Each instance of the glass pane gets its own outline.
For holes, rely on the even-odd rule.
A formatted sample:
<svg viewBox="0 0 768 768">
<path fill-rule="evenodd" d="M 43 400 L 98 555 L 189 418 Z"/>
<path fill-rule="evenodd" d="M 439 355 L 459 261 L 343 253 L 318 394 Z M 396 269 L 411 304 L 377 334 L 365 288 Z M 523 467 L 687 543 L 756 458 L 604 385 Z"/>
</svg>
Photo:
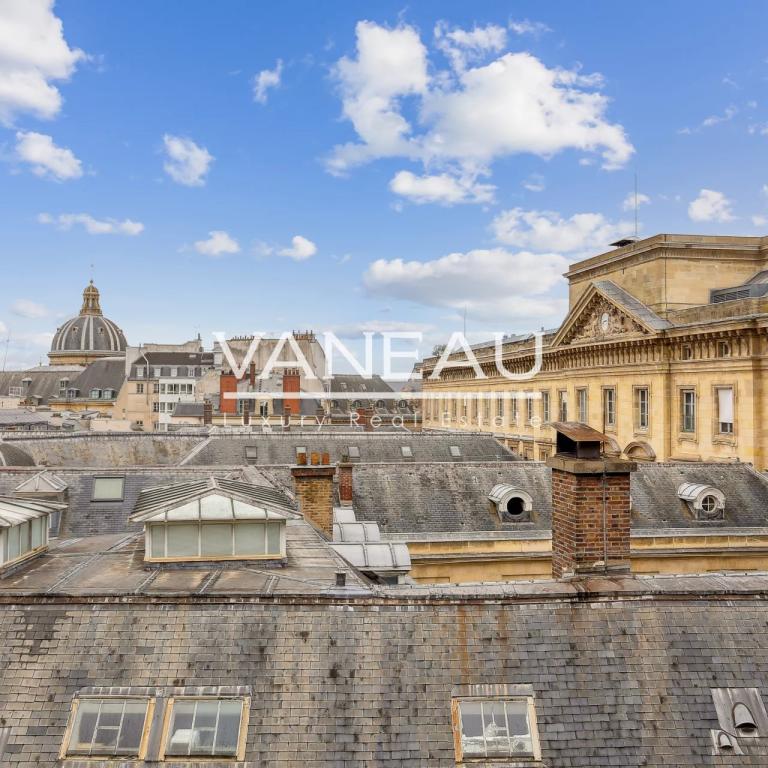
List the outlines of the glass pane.
<svg viewBox="0 0 768 768">
<path fill-rule="evenodd" d="M 485 740 L 486 756 L 505 756 L 509 754 L 510 750 L 509 735 L 507 729 L 505 710 L 505 703 L 501 701 L 487 701 L 482 704 L 483 712 L 483 729 Z"/>
<path fill-rule="evenodd" d="M 196 702 L 188 702 L 174 701 L 173 706 L 171 726 L 168 733 L 168 739 L 165 752 L 169 755 L 188 755 L 194 738 L 192 729 L 193 717 Z"/>
<path fill-rule="evenodd" d="M 206 524 L 201 527 L 201 547 L 203 555 L 212 556 L 231 556 L 233 551 L 232 536 L 232 524 Z"/>
<path fill-rule="evenodd" d="M 8 560 L 16 559 L 20 554 L 19 545 L 19 526 L 14 526 L 7 529 L 8 545 Z"/>
<path fill-rule="evenodd" d="M 242 710 L 242 702 L 238 700 L 220 701 L 219 720 L 214 751 L 215 755 L 230 756 L 236 756 L 240 730 L 240 725 Z"/>
<path fill-rule="evenodd" d="M 138 755 L 140 749 L 147 709 L 147 703 L 144 701 L 126 701 L 124 714 L 116 752 L 120 754 Z"/>
<path fill-rule="evenodd" d="M 93 497 L 94 500 L 121 500 L 123 496 L 123 488 L 124 478 L 119 477 L 117 478 L 94 478 Z"/>
<path fill-rule="evenodd" d="M 165 543 L 165 526 L 159 525 L 152 525 L 150 528 L 150 554 L 152 558 L 162 558 L 166 555 L 164 549 Z"/>
<path fill-rule="evenodd" d="M 265 552 L 265 524 L 259 523 L 242 522 L 235 525 L 235 554 L 245 556 L 263 555 Z"/>
<path fill-rule="evenodd" d="M 507 716 L 510 736 L 511 738 L 511 748 L 512 754 L 533 754 L 532 738 L 530 732 L 530 726 L 528 720 L 528 709 L 527 702 L 506 702 Z"/>
<path fill-rule="evenodd" d="M 32 521 L 32 548 L 37 548 L 43 545 L 43 537 L 42 535 L 44 519 L 42 518 L 37 518 Z"/>
<path fill-rule="evenodd" d="M 273 522 L 268 524 L 267 529 L 267 554 L 277 555 L 281 554 L 281 527 L 284 524 Z"/>
<path fill-rule="evenodd" d="M 198 701 L 196 705 L 195 716 L 193 724 L 193 740 L 191 743 L 191 750 L 190 754 L 213 754 L 214 745 L 219 703 L 218 701 L 207 701 Z"/>
<path fill-rule="evenodd" d="M 29 522 L 26 522 L 18 527 L 19 533 L 19 546 L 20 554 L 23 554 L 27 552 L 31 549 L 31 528 Z"/>
<path fill-rule="evenodd" d="M 199 526 L 196 524 L 182 524 L 170 524 L 166 527 L 167 545 L 167 557 L 198 557 L 198 532 Z"/>
<path fill-rule="evenodd" d="M 208 519 L 227 519 L 231 520 L 233 516 L 232 500 L 227 497 L 216 494 L 211 496 L 203 497 L 200 501 L 201 517 Z"/>
<path fill-rule="evenodd" d="M 463 756 L 470 757 L 485 756 L 484 745 L 481 702 L 471 702 L 465 701 L 460 704 L 461 733 L 462 745 Z"/>
<path fill-rule="evenodd" d="M 73 727 L 67 752 L 73 754 L 88 753 L 92 743 L 98 717 L 99 705 L 99 700 L 80 700 L 78 704 L 77 713 Z"/>
</svg>

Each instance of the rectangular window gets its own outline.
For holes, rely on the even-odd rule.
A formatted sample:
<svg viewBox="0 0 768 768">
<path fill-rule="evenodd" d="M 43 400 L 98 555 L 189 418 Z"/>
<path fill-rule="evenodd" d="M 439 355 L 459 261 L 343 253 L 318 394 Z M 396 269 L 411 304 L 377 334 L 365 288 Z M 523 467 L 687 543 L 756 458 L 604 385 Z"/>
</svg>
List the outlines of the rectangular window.
<svg viewBox="0 0 768 768">
<path fill-rule="evenodd" d="M 576 391 L 577 395 L 578 420 L 582 423 L 588 423 L 588 390 L 585 388 L 581 388 Z"/>
<path fill-rule="evenodd" d="M 250 463 L 255 462 L 258 457 L 258 446 L 245 446 L 244 451 L 246 460 Z"/>
<path fill-rule="evenodd" d="M 143 394 L 144 392 L 144 383 L 139 381 L 136 385 L 136 393 L 139 394 Z"/>
<path fill-rule="evenodd" d="M 526 424 L 532 424 L 534 417 L 534 400 L 532 396 L 531 397 L 532 393 L 528 393 L 529 396 L 526 399 Z"/>
<path fill-rule="evenodd" d="M 161 388 L 159 382 L 154 382 L 153 385 L 153 393 L 156 394 L 160 394 L 160 390 Z"/>
<path fill-rule="evenodd" d="M 490 423 L 491 406 L 490 399 L 484 396 L 483 397 L 483 416 L 486 423 Z"/>
<path fill-rule="evenodd" d="M 545 423 L 549 422 L 551 419 L 550 393 L 544 390 L 541 394 L 541 405 L 542 421 Z"/>
<path fill-rule="evenodd" d="M 504 416 L 504 399 L 502 395 L 499 395 L 496 401 L 496 415 L 498 418 L 503 420 Z"/>
<path fill-rule="evenodd" d="M 157 560 L 166 559 L 211 560 L 241 557 L 245 559 L 282 556 L 283 552 L 282 522 L 239 521 L 235 523 L 185 523 L 153 524 L 149 525 L 149 541 L 148 546 L 151 558 Z"/>
<path fill-rule="evenodd" d="M 404 445 L 405 446 L 401 446 L 401 453 L 404 458 L 412 458 L 413 456 L 412 448 L 410 446 Z"/>
<path fill-rule="evenodd" d="M 568 395 L 567 391 L 563 390 L 558 392 L 558 400 L 559 420 L 562 422 L 568 422 Z"/>
<path fill-rule="evenodd" d="M 717 344 L 717 356 L 721 358 L 726 358 L 731 357 L 731 346 L 730 342 L 726 341 L 719 341 Z"/>
<path fill-rule="evenodd" d="M 68 739 L 65 749 L 66 756 L 110 757 L 115 756 L 142 757 L 145 727 L 150 703 L 150 699 L 109 697 L 101 698 L 88 698 L 79 698 L 74 700 Z"/>
<path fill-rule="evenodd" d="M 451 457 L 456 458 L 460 458 L 461 456 L 461 451 L 459 447 L 460 446 L 458 446 L 453 445 L 449 447 Z"/>
<path fill-rule="evenodd" d="M 681 358 L 684 360 L 689 360 L 693 359 L 693 350 L 692 346 L 688 344 L 684 344 L 681 349 Z"/>
<path fill-rule="evenodd" d="M 350 459 L 360 459 L 360 450 L 358 446 L 348 446 L 348 455 Z"/>
<path fill-rule="evenodd" d="M 616 390 L 612 388 L 603 389 L 603 403 L 604 425 L 607 428 L 612 428 L 616 426 Z"/>
<path fill-rule="evenodd" d="M 170 701 L 171 714 L 162 757 L 175 756 L 214 756 L 243 758 L 245 722 L 243 699 L 207 699 L 175 698 Z"/>
<path fill-rule="evenodd" d="M 519 401 L 516 395 L 511 399 L 511 423 L 517 425 L 519 418 Z"/>
<path fill-rule="evenodd" d="M 732 435 L 734 431 L 734 390 L 730 387 L 716 388 L 718 416 L 717 414 L 718 434 Z"/>
<path fill-rule="evenodd" d="M 534 759 L 540 755 L 535 736 L 533 698 L 510 699 L 496 698 L 454 699 L 454 725 L 459 737 L 456 742 L 457 762 L 488 759 L 497 759 L 507 761 L 511 759 Z"/>
<path fill-rule="evenodd" d="M 680 397 L 681 419 L 681 432 L 688 433 L 694 433 L 696 430 L 696 394 L 694 390 L 681 390 Z"/>
<path fill-rule="evenodd" d="M 92 501 L 122 501 L 124 490 L 124 477 L 95 477 L 93 483 Z"/>
<path fill-rule="evenodd" d="M 646 387 L 637 387 L 634 392 L 635 398 L 635 430 L 646 431 L 649 427 L 649 389 Z"/>
</svg>

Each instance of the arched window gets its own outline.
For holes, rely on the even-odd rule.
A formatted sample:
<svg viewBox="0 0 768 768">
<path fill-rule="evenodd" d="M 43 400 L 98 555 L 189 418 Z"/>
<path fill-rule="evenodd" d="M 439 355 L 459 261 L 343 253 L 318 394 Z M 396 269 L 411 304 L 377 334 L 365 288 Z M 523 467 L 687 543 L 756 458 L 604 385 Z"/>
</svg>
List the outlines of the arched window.
<svg viewBox="0 0 768 768">
<path fill-rule="evenodd" d="M 517 523 L 530 521 L 533 503 L 532 497 L 527 492 L 508 484 L 497 484 L 490 492 L 488 498 L 494 506 L 495 511 L 502 523 Z"/>
</svg>

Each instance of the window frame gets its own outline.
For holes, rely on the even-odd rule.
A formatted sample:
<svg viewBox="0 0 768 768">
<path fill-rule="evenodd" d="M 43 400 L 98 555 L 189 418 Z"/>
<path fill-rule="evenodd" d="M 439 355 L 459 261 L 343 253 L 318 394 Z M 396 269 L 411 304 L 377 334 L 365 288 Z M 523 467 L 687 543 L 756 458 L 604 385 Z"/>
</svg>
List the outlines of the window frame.
<svg viewBox="0 0 768 768">
<path fill-rule="evenodd" d="M 93 481 L 91 495 L 91 502 L 108 503 L 121 502 L 125 500 L 125 483 L 126 477 L 123 475 L 105 475 L 101 476 L 94 476 Z M 101 498 L 96 496 L 96 488 L 98 480 L 121 480 L 121 493 L 120 497 Z"/>
<path fill-rule="evenodd" d="M 734 444 L 736 439 L 737 427 L 737 391 L 736 384 L 714 384 L 712 387 L 713 411 L 713 438 L 715 442 L 722 443 Z M 732 412 L 731 431 L 722 431 L 722 425 L 728 422 L 722 422 L 720 416 L 720 391 L 731 391 L 731 408 Z"/>
<path fill-rule="evenodd" d="M 692 386 L 678 386 L 678 432 L 684 438 L 691 439 L 695 439 L 697 434 L 698 418 L 698 395 L 696 387 Z M 686 405 L 685 403 L 686 395 L 691 395 L 693 399 L 692 404 L 692 429 L 686 429 Z"/>
<path fill-rule="evenodd" d="M 110 760 L 115 759 L 144 761 L 146 758 L 156 703 L 156 697 L 149 695 L 132 695 L 89 694 L 74 696 L 71 703 L 69 717 L 59 753 L 59 760 L 85 759 Z M 100 753 L 70 753 L 71 743 L 80 703 L 87 700 L 106 701 L 112 700 L 119 701 L 146 701 L 146 708 L 138 754 Z M 118 740 L 120 735 L 118 731 Z"/>
<path fill-rule="evenodd" d="M 589 411 L 589 402 L 588 387 L 580 387 L 575 390 L 576 394 L 576 400 L 578 421 L 582 423 L 588 423 Z M 582 401 L 582 396 L 583 398 L 583 404 Z"/>
<path fill-rule="evenodd" d="M 568 390 L 566 389 L 560 389 L 558 392 L 558 420 L 562 422 L 567 422 L 569 413 Z"/>
<path fill-rule="evenodd" d="M 541 414 L 542 424 L 545 425 L 551 421 L 551 399 L 549 390 L 543 390 L 540 392 L 541 396 Z"/>
<path fill-rule="evenodd" d="M 640 433 L 647 434 L 650 430 L 650 401 L 651 393 L 650 386 L 646 385 L 633 386 L 633 415 L 634 429 L 635 433 Z M 641 393 L 645 393 L 645 423 L 643 424 L 641 418 L 642 413 L 641 408 Z"/>
<path fill-rule="evenodd" d="M 617 390 L 615 386 L 604 386 L 602 389 L 602 415 L 604 431 L 616 431 L 618 418 L 617 409 Z M 609 421 L 608 415 L 609 413 L 608 402 L 609 398 L 608 396 L 609 392 L 612 396 L 612 417 Z"/>
<path fill-rule="evenodd" d="M 477 764 L 485 765 L 491 763 L 508 764 L 513 761 L 516 763 L 521 762 L 535 763 L 541 761 L 541 750 L 536 715 L 534 695 L 454 695 L 451 700 L 451 719 L 454 742 L 455 762 L 460 765 Z M 491 703 L 500 702 L 525 703 L 527 708 L 527 716 L 532 749 L 532 753 L 524 755 L 488 756 L 464 756 L 463 738 L 461 715 L 461 706 L 462 702 L 487 702 Z"/>
<path fill-rule="evenodd" d="M 245 757 L 251 701 L 251 696 L 221 696 L 209 695 L 193 696 L 179 695 L 169 697 L 165 705 L 165 709 L 160 737 L 160 745 L 158 757 L 158 761 L 198 762 L 202 757 L 207 762 L 213 761 L 217 762 L 226 760 L 231 761 L 244 761 Z M 174 706 L 177 701 L 185 702 L 196 701 L 240 701 L 241 710 L 237 749 L 237 754 L 233 756 L 212 754 L 208 755 L 177 755 L 173 754 L 166 756 L 173 714 Z"/>
</svg>

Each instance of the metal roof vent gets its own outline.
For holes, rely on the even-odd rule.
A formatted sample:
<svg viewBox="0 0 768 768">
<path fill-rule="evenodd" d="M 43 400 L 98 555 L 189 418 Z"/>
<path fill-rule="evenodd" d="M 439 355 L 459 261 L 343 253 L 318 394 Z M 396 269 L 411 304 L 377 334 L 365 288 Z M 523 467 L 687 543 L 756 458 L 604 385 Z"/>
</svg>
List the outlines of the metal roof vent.
<svg viewBox="0 0 768 768">
<path fill-rule="evenodd" d="M 610 246 L 619 248 L 627 246 L 636 243 L 639 239 L 635 237 L 624 237 L 626 238 L 621 238 L 614 242 L 610 243 Z"/>
<path fill-rule="evenodd" d="M 741 736 L 750 736 L 757 735 L 757 726 L 754 718 L 748 707 L 743 703 L 740 702 L 735 704 L 733 711 L 733 717 L 734 725 Z"/>
<path fill-rule="evenodd" d="M 733 740 L 731 739 L 730 735 L 722 731 L 720 731 L 717 736 L 717 746 L 720 751 L 727 752 L 732 752 L 734 748 Z"/>
</svg>

